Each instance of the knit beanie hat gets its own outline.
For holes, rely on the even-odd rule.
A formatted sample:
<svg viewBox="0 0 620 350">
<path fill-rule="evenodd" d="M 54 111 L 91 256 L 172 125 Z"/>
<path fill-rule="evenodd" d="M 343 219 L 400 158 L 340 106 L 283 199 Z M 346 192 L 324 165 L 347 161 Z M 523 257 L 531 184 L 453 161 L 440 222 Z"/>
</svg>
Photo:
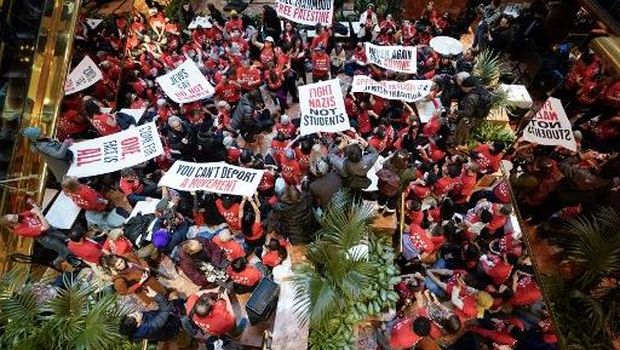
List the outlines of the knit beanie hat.
<svg viewBox="0 0 620 350">
<path fill-rule="evenodd" d="M 159 249 L 165 248 L 167 246 L 171 239 L 168 230 L 164 229 L 159 229 L 153 234 L 152 238 L 152 242 L 155 247 Z"/>
<path fill-rule="evenodd" d="M 22 135 L 32 141 L 36 140 L 40 137 L 42 133 L 42 129 L 39 127 L 27 127 L 23 129 L 22 130 Z"/>
</svg>

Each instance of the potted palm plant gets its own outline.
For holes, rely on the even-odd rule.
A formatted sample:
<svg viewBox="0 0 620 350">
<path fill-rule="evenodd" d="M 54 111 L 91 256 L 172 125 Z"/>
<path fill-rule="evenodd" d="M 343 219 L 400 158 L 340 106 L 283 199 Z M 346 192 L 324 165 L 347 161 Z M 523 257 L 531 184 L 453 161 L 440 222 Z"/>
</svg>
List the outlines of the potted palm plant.
<svg viewBox="0 0 620 350">
<path fill-rule="evenodd" d="M 394 252 L 387 239 L 375 234 L 372 225 L 376 213 L 373 205 L 353 200 L 353 195 L 341 189 L 333 198 L 322 214 L 317 215 L 321 226 L 315 241 L 308 246 L 305 262 L 295 267 L 292 279 L 295 290 L 295 302 L 296 314 L 302 323 L 308 323 L 310 327 L 309 345 L 313 349 L 354 349 L 354 328 L 370 318 L 375 317 L 395 306 L 398 297 L 392 287 L 398 282 L 397 271 L 393 264 Z"/>
<path fill-rule="evenodd" d="M 98 292 L 92 285 L 74 278 L 64 278 L 62 288 L 56 288 L 43 281 L 32 281 L 26 268 L 18 267 L 5 274 L 0 282 L 0 348 L 22 350 L 71 349 L 105 350 L 110 349 L 136 349 L 137 345 L 129 344 L 118 331 L 119 322 L 125 311 L 117 302 L 117 296 L 113 293 Z"/>
</svg>

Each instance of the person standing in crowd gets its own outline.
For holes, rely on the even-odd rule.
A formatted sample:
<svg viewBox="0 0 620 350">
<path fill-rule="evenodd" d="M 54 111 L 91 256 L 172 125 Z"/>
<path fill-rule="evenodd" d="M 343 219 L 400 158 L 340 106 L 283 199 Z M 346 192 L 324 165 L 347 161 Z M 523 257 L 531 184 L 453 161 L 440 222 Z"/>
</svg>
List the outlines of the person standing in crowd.
<svg viewBox="0 0 620 350">
<path fill-rule="evenodd" d="M 27 127 L 22 130 L 22 135 L 31 142 L 31 149 L 42 156 L 46 164 L 58 183 L 60 183 L 65 175 L 66 175 L 73 159 L 73 154 L 69 148 L 73 144 L 73 139 L 65 139 L 62 143 L 53 139 L 43 137 L 41 128 L 37 127 Z"/>
</svg>

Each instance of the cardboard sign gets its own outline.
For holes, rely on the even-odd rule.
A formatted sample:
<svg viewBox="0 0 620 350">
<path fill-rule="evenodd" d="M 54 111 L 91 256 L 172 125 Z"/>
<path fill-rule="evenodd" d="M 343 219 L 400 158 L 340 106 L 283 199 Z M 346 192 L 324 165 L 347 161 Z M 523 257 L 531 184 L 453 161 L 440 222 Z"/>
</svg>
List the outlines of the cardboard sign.
<svg viewBox="0 0 620 350">
<path fill-rule="evenodd" d="M 74 223 L 81 211 L 81 208 L 76 205 L 64 192 L 60 191 L 59 195 L 56 198 L 45 215 L 46 219 L 51 226 L 60 229 L 70 229 Z"/>
<path fill-rule="evenodd" d="M 359 93 L 369 93 L 390 100 L 397 100 L 409 102 L 415 102 L 424 98 L 430 93 L 433 82 L 429 80 L 409 80 L 401 82 L 397 81 L 376 81 L 369 77 L 361 75 L 357 75 L 353 77 L 352 88 L 352 92 Z"/>
<path fill-rule="evenodd" d="M 156 81 L 170 98 L 177 103 L 188 103 L 204 99 L 213 96 L 215 90 L 199 69 L 194 62 L 188 58 L 185 62 L 172 71 L 165 75 L 158 77 Z"/>
<path fill-rule="evenodd" d="M 420 100 L 415 103 L 419 118 L 421 123 L 426 123 L 430 121 L 434 114 L 438 111 L 433 101 Z M 437 105 L 441 106 L 439 99 L 435 99 Z"/>
<path fill-rule="evenodd" d="M 333 80 L 324 81 L 299 87 L 300 111 L 301 116 L 300 127 L 301 136 L 317 132 L 336 132 L 350 129 L 349 119 L 345 109 L 344 101 L 339 81 L 339 79 L 331 79 Z"/>
<path fill-rule="evenodd" d="M 74 68 L 68 76 L 65 85 L 65 95 L 73 94 L 88 88 L 103 78 L 102 72 L 95 63 L 89 56 L 85 56 L 81 62 Z"/>
<path fill-rule="evenodd" d="M 197 28 L 199 26 L 202 28 L 209 29 L 207 28 L 212 28 L 213 26 L 209 17 L 205 17 L 197 16 L 188 26 L 187 28 L 192 30 Z"/>
<path fill-rule="evenodd" d="M 380 46 L 365 42 L 365 47 L 368 63 L 374 64 L 378 66 L 389 70 L 411 74 L 415 74 L 417 71 L 417 49 L 413 46 Z"/>
<path fill-rule="evenodd" d="M 334 0 L 276 0 L 276 11 L 279 16 L 300 24 L 313 26 L 319 23 L 328 26 L 332 25 L 334 5 Z"/>
<path fill-rule="evenodd" d="M 109 173 L 133 166 L 149 160 L 163 154 L 163 146 L 155 123 L 151 122 L 140 126 L 130 128 L 121 132 L 98 138 L 77 143 L 71 146 L 74 158 L 67 175 L 79 177 L 85 177 Z"/>
<path fill-rule="evenodd" d="M 565 112 L 560 100 L 556 98 L 550 97 L 545 103 L 532 120 L 527 125 L 523 132 L 522 140 L 542 145 L 561 146 L 575 152 L 577 148 L 573 133 L 571 124 Z"/>
<path fill-rule="evenodd" d="M 204 191 L 216 193 L 237 195 L 244 196 L 251 196 L 255 193 L 264 173 L 264 170 L 245 168 L 234 166 L 223 162 L 209 163 L 195 163 L 183 161 L 176 161 L 160 180 L 159 186 L 166 186 L 175 189 L 185 191 Z"/>
</svg>

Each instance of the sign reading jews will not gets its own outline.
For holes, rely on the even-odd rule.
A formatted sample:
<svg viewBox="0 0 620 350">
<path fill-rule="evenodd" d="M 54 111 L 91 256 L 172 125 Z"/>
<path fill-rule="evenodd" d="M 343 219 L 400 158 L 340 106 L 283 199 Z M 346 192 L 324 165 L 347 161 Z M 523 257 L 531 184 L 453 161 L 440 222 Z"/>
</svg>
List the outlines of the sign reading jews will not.
<svg viewBox="0 0 620 350">
<path fill-rule="evenodd" d="M 381 46 L 365 42 L 365 50 L 368 60 L 368 62 L 389 70 L 411 74 L 415 74 L 417 71 L 417 50 L 415 46 Z"/>
<path fill-rule="evenodd" d="M 309 25 L 313 26 L 320 23 L 331 27 L 333 18 L 334 0 L 276 0 L 276 11 L 279 16 L 300 24 Z"/>
<path fill-rule="evenodd" d="M 101 71 L 91 58 L 89 56 L 85 56 L 82 60 L 69 74 L 65 83 L 65 95 L 72 94 L 83 90 L 91 86 L 103 78 L 103 76 Z"/>
<path fill-rule="evenodd" d="M 349 117 L 346 113 L 342 92 L 338 78 L 333 80 L 324 81 L 299 87 L 300 111 L 301 115 L 300 128 L 300 134 L 305 135 L 317 132 L 337 132 L 350 129 Z"/>
<path fill-rule="evenodd" d="M 526 127 L 523 133 L 522 140 L 542 145 L 561 146 L 575 152 L 577 148 L 572 129 L 571 124 L 567 116 L 560 100 L 552 97 L 546 101 L 542 107 Z"/>
<path fill-rule="evenodd" d="M 255 193 L 265 170 L 244 168 L 231 165 L 223 162 L 207 163 L 197 163 L 182 161 L 176 161 L 160 180 L 159 186 L 164 186 L 183 191 L 204 191 L 216 193 L 237 195 L 244 196 L 251 196 Z"/>
<path fill-rule="evenodd" d="M 163 147 L 155 123 L 151 122 L 140 126 L 131 128 L 114 134 L 98 138 L 77 143 L 70 147 L 74 157 L 73 162 L 67 173 L 68 176 L 85 177 L 99 175 L 116 171 L 142 163 L 163 154 Z"/>
<path fill-rule="evenodd" d="M 429 80 L 408 80 L 403 82 L 395 81 L 376 81 L 369 77 L 361 75 L 357 75 L 353 77 L 352 88 L 352 92 L 368 93 L 391 100 L 400 100 L 408 102 L 416 102 L 426 97 L 430 92 L 433 82 Z"/>
<path fill-rule="evenodd" d="M 215 92 L 213 87 L 204 76 L 196 65 L 192 60 L 188 59 L 172 71 L 164 75 L 157 78 L 156 81 L 170 98 L 177 103 L 188 103 L 211 97 Z"/>
</svg>

